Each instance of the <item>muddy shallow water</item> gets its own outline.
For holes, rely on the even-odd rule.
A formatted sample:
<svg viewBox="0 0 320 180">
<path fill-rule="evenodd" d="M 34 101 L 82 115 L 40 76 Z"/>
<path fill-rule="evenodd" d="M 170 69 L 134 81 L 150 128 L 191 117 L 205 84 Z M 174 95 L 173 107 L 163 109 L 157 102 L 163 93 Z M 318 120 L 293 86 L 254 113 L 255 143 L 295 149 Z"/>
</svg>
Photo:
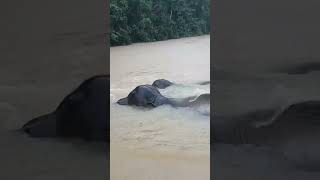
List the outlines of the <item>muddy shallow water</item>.
<svg viewBox="0 0 320 180">
<path fill-rule="evenodd" d="M 110 149 L 111 179 L 116 180 L 128 179 L 133 180 L 137 179 L 141 180 L 146 179 L 150 180 L 157 179 L 165 180 L 178 179 L 209 179 L 210 173 L 210 163 L 209 159 L 210 153 L 210 123 L 209 119 L 210 105 L 204 105 L 197 108 L 174 108 L 170 106 L 162 106 L 157 108 L 151 109 L 123 106 L 117 105 L 115 102 L 119 99 L 128 95 L 129 92 L 139 85 L 146 84 L 151 84 L 155 79 L 164 78 L 176 83 L 172 86 L 159 91 L 163 94 L 168 97 L 178 98 L 210 93 L 210 85 L 197 85 L 196 83 L 210 80 L 210 36 L 202 36 L 197 37 L 151 43 L 142 43 L 126 46 L 111 48 L 111 92 L 110 90 L 111 104 L 110 108 L 111 114 L 111 145 Z"/>
</svg>

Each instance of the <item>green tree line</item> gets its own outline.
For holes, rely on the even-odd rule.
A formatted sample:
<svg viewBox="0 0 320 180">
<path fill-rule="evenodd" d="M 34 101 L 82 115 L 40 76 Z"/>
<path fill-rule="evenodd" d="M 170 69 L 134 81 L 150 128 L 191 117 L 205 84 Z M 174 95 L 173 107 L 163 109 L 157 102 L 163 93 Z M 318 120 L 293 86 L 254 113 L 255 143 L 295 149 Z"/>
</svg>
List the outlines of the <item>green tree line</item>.
<svg viewBox="0 0 320 180">
<path fill-rule="evenodd" d="M 139 42 L 144 42 L 157 41 L 169 39 L 207 34 L 210 32 L 210 0 L 111 0 L 110 5 L 110 25 L 111 29 L 110 36 L 110 42 L 112 46 L 123 45 Z"/>
</svg>

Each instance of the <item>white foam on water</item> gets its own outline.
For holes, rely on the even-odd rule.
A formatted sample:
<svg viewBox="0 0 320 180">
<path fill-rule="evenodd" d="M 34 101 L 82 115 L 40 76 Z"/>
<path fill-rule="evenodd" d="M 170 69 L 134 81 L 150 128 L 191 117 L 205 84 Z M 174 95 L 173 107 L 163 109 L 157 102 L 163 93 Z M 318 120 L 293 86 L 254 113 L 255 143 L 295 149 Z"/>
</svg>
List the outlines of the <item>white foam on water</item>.
<svg viewBox="0 0 320 180">
<path fill-rule="evenodd" d="M 111 76 L 110 109 L 111 126 L 110 130 L 111 160 L 111 177 L 116 180 L 131 179 L 148 180 L 155 179 L 159 179 L 163 180 L 168 179 L 208 179 L 209 173 L 210 138 L 210 123 L 209 116 L 202 115 L 209 112 L 210 106 L 200 106 L 196 109 L 192 108 L 176 108 L 166 105 L 151 109 L 131 106 L 121 106 L 115 103 L 119 99 L 127 96 L 135 87 L 145 84 L 151 84 L 157 79 L 168 79 L 176 84 L 160 91 L 163 95 L 173 98 L 181 98 L 193 96 L 197 96 L 204 93 L 210 93 L 210 89 L 209 85 L 198 85 L 197 82 L 201 82 L 209 80 L 210 74 L 210 36 L 198 37 L 152 43 L 143 43 L 120 47 L 113 47 L 110 51 L 111 66 L 110 71 Z"/>
<path fill-rule="evenodd" d="M 192 108 L 188 107 L 184 108 L 177 108 L 167 105 L 151 109 L 131 106 L 121 106 L 115 103 L 120 98 L 115 94 L 123 94 L 125 90 L 120 88 L 113 88 L 110 95 L 111 97 L 111 139 L 113 143 L 117 143 L 124 144 L 128 147 L 136 149 L 154 148 L 158 149 L 169 150 L 207 151 L 209 147 L 209 140 L 210 124 L 209 119 L 210 109 L 210 105 L 202 105 L 196 108 Z M 181 98 L 195 96 L 206 93 L 210 93 L 210 89 L 209 85 L 186 84 L 187 85 L 177 84 L 160 90 L 164 96 L 172 98 Z M 128 94 L 131 91 L 127 91 Z"/>
<path fill-rule="evenodd" d="M 198 96 L 202 94 L 210 93 L 210 86 L 208 85 L 187 84 L 186 84 L 175 84 L 164 89 L 160 89 L 161 94 L 169 98 L 182 98 L 194 96 Z"/>
</svg>

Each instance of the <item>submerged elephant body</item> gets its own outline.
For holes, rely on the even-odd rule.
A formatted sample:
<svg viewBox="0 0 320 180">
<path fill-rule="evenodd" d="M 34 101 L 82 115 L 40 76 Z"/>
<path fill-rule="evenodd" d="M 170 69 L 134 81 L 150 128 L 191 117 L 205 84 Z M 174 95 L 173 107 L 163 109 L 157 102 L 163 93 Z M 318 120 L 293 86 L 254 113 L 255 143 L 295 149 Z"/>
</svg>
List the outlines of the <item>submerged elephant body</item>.
<svg viewBox="0 0 320 180">
<path fill-rule="evenodd" d="M 99 76 L 95 76 L 85 81 L 75 90 L 63 99 L 63 100 L 54 112 L 41 116 L 30 121 L 23 126 L 22 130 L 24 131 L 33 137 L 81 137 L 90 140 L 98 140 L 107 141 L 109 134 L 108 130 L 109 128 L 109 105 L 108 101 L 109 97 L 109 75 L 103 75 Z"/>
<path fill-rule="evenodd" d="M 99 76 L 95 76 L 85 81 L 76 89 L 63 99 L 55 111 L 52 112 L 33 119 L 26 123 L 21 129 L 32 137 L 77 137 L 84 138 L 88 140 L 103 141 L 108 141 L 109 137 L 110 121 L 109 117 L 110 111 L 110 75 L 100 75 Z M 127 105 L 133 105 L 149 107 L 155 107 L 166 104 L 174 106 L 187 106 L 195 104 L 196 100 L 191 102 L 192 98 L 172 99 L 164 97 L 155 86 L 149 85 L 142 85 L 137 87 L 125 98 L 118 101 L 118 104 Z M 173 84 L 169 81 L 161 79 L 156 81 L 158 86 L 170 85 Z"/>
<path fill-rule="evenodd" d="M 189 107 L 196 106 L 203 103 L 210 104 L 210 94 L 205 94 L 198 96 L 200 97 L 195 96 L 184 98 L 168 98 L 162 95 L 156 87 L 157 86 L 149 85 L 140 85 L 130 92 L 128 96 L 117 101 L 118 104 L 123 105 L 132 105 L 146 107 L 157 107 L 163 105 L 170 105 L 176 107 Z"/>
<path fill-rule="evenodd" d="M 171 82 L 165 79 L 157 79 L 159 80 L 155 80 L 152 85 L 152 86 L 156 87 L 160 89 L 163 89 L 170 86 L 174 84 L 174 83 Z"/>
<path fill-rule="evenodd" d="M 320 145 L 317 145 L 320 135 L 320 101 L 303 101 L 272 108 L 249 112 L 230 117 L 214 112 L 211 122 L 212 141 L 216 143 L 241 144 L 270 145 L 281 151 L 289 161 L 293 162 L 297 167 L 308 170 L 320 170 Z M 109 122 L 109 97 L 109 87 L 110 77 L 107 75 L 93 77 L 83 82 L 80 86 L 67 96 L 65 97 L 56 110 L 51 113 L 41 116 L 30 121 L 23 126 L 22 130 L 33 137 L 81 137 L 89 140 L 108 141 L 110 125 Z M 131 105 L 147 107 L 157 107 L 163 105 L 170 105 L 176 107 L 192 107 L 204 104 L 210 104 L 210 94 L 203 94 L 197 97 L 181 98 L 178 99 L 168 98 L 162 95 L 156 87 L 151 85 L 142 85 L 137 87 L 125 98 L 120 99 L 117 103 L 121 105 Z"/>
<path fill-rule="evenodd" d="M 161 95 L 161 94 L 157 88 L 153 86 L 149 85 L 140 85 L 130 92 L 129 95 L 125 98 L 120 99 L 117 103 L 121 105 L 132 105 L 148 107 L 155 107 L 166 104 L 170 104 L 170 100 L 167 98 Z"/>
</svg>

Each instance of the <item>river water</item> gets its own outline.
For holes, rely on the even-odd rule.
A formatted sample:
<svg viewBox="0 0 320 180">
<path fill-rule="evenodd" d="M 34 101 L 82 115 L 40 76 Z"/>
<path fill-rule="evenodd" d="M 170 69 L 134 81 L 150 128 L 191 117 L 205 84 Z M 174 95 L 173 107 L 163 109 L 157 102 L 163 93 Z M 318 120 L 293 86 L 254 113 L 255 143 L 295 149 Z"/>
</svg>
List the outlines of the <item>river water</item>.
<svg viewBox="0 0 320 180">
<path fill-rule="evenodd" d="M 170 106 L 163 106 L 152 109 L 148 109 L 133 107 L 116 105 L 117 100 L 128 95 L 136 86 L 144 84 L 151 84 L 154 80 L 162 78 L 167 79 L 175 83 L 175 85 L 159 91 L 167 97 L 179 98 L 192 96 L 210 92 L 210 85 L 198 85 L 197 83 L 210 80 L 210 36 L 196 37 L 150 43 L 140 43 L 127 46 L 112 47 L 110 51 L 111 67 L 110 111 L 111 115 L 111 129 L 110 133 L 111 139 L 110 148 L 111 180 L 174 180 L 178 179 L 191 180 L 204 180 L 209 179 L 210 175 L 210 122 L 209 118 L 210 108 L 208 104 L 197 108 L 174 108 Z"/>
</svg>

